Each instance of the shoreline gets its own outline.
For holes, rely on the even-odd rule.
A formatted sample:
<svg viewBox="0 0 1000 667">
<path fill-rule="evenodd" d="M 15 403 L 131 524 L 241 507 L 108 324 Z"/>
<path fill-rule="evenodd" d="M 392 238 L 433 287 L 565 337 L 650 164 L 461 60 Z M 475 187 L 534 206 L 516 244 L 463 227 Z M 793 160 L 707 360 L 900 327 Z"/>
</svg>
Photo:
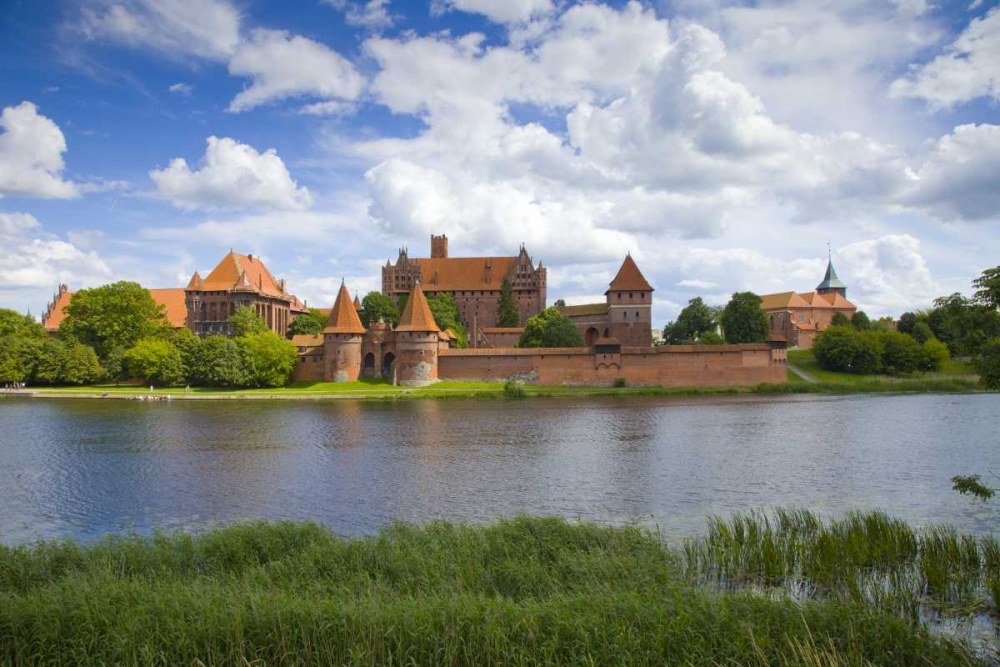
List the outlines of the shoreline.
<svg viewBox="0 0 1000 667">
<path fill-rule="evenodd" d="M 121 388 L 33 388 L 0 392 L 1 398 L 108 400 L 147 402 L 241 400 L 355 400 L 372 401 L 457 399 L 476 400 L 519 400 L 535 398 L 581 398 L 676 397 L 740 395 L 784 395 L 807 394 L 834 395 L 928 393 L 971 394 L 990 393 L 970 379 L 927 379 L 845 383 L 832 382 L 763 384 L 745 387 L 665 387 L 659 386 L 625 387 L 523 385 L 525 392 L 523 399 L 506 399 L 502 383 L 492 387 L 473 386 L 467 387 L 455 386 L 410 388 L 386 387 L 368 390 L 345 391 L 296 389 L 254 390 L 205 390 L 161 389 L 151 393 L 138 386 L 134 392 Z"/>
</svg>

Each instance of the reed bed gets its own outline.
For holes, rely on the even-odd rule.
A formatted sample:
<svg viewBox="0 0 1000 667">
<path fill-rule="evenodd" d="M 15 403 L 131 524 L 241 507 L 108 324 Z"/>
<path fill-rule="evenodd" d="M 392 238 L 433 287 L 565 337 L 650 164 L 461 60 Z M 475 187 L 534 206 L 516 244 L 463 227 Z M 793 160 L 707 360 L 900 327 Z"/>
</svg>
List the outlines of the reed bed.
<svg viewBox="0 0 1000 667">
<path fill-rule="evenodd" d="M 108 539 L 88 546 L 65 542 L 0 548 L 0 665 L 642 665 L 974 665 L 980 660 L 962 641 L 932 635 L 924 626 L 846 599 L 798 601 L 741 591 L 722 592 L 692 585 L 684 575 L 696 548 L 673 550 L 657 535 L 635 527 L 615 528 L 523 517 L 480 527 L 435 523 L 422 527 L 394 525 L 369 538 L 343 539 L 314 524 L 264 523 L 232 526 L 201 535 L 177 534 Z M 775 527 L 807 536 L 819 534 L 824 527 L 808 514 L 797 513 Z M 751 569 L 734 559 L 725 561 L 749 577 Z M 779 565 L 769 576 L 776 582 L 789 570 Z M 759 524 L 741 522 L 739 530 L 758 530 Z M 774 540 L 775 548 L 788 549 L 791 543 Z M 711 565 L 705 552 L 699 568 Z"/>
<path fill-rule="evenodd" d="M 955 618 L 987 611 L 997 617 L 1000 598 L 1000 546 L 993 536 L 977 538 L 944 526 L 920 532 L 881 512 L 852 512 L 839 519 L 823 522 L 811 511 L 778 509 L 769 512 L 755 511 L 734 514 L 729 520 L 712 519 L 706 536 L 688 541 L 683 548 L 685 571 L 690 582 L 716 582 L 727 588 L 779 589 L 801 598 L 848 601 L 914 621 L 929 613 Z"/>
</svg>

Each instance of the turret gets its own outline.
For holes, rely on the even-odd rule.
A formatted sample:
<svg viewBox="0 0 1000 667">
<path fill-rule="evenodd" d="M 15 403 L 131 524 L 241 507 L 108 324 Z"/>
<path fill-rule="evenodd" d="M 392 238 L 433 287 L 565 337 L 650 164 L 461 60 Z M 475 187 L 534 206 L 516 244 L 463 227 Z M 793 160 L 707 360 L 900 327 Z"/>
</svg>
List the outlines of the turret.
<svg viewBox="0 0 1000 667">
<path fill-rule="evenodd" d="M 653 289 L 641 272 L 629 252 L 606 293 L 611 337 L 616 338 L 623 346 L 648 347 L 652 345 L 651 310 Z"/>
<path fill-rule="evenodd" d="M 365 331 L 346 286 L 343 281 L 330 314 L 327 325 L 323 330 L 325 353 L 325 363 L 324 376 L 327 381 L 338 382 L 356 381 L 361 374 L 362 364 L 362 341 Z"/>
<path fill-rule="evenodd" d="M 412 290 L 395 331 L 397 358 L 395 362 L 395 378 L 398 383 L 405 386 L 425 386 L 436 382 L 438 377 L 438 362 L 439 328 L 435 321 L 421 287 L 418 282 Z"/>
</svg>

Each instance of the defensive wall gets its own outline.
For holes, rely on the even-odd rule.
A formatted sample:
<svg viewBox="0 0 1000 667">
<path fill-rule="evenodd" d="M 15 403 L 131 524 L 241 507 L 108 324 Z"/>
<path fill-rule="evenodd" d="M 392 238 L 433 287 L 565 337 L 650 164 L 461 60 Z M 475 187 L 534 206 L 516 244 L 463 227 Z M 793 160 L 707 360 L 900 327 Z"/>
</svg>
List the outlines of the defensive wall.
<svg viewBox="0 0 1000 667">
<path fill-rule="evenodd" d="M 590 348 L 445 349 L 438 352 L 438 377 L 443 380 L 482 381 L 501 381 L 512 379 L 544 385 L 612 385 L 620 378 L 632 386 L 696 387 L 701 386 L 750 386 L 765 382 L 786 382 L 786 350 L 783 342 L 733 345 L 679 345 L 648 347 L 597 346 Z"/>
</svg>

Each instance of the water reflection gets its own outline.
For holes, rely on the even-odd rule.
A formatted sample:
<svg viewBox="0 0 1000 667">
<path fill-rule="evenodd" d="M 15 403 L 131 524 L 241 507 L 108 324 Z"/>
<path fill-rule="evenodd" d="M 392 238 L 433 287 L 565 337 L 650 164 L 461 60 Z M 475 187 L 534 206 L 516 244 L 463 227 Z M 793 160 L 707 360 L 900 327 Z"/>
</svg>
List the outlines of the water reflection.
<svg viewBox="0 0 1000 667">
<path fill-rule="evenodd" d="M 950 476 L 1000 468 L 994 415 L 1000 407 L 998 395 L 925 396 L 595 400 L 330 402 L 136 402 L 0 400 L 0 539 L 10 542 L 65 536 L 89 538 L 111 531 L 203 526 L 211 522 L 261 517 L 318 520 L 345 534 L 369 533 L 393 519 L 422 522 L 436 517 L 479 522 L 523 512 L 614 522 L 653 521 L 670 535 L 701 531 L 707 516 L 755 506 L 804 505 L 825 513 L 879 507 L 919 524 L 949 522 L 974 531 L 996 530 L 998 513 L 949 491 Z"/>
</svg>

